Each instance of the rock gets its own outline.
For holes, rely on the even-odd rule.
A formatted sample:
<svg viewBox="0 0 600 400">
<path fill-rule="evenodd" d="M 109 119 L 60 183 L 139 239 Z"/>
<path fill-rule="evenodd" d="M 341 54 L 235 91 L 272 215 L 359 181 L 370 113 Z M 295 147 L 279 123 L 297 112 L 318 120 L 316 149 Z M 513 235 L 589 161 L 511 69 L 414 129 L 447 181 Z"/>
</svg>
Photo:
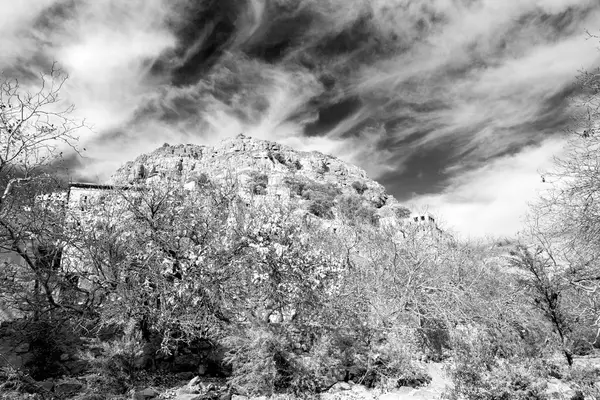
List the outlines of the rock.
<svg viewBox="0 0 600 400">
<path fill-rule="evenodd" d="M 187 380 L 191 379 L 194 377 L 194 373 L 192 372 L 187 371 L 185 372 L 181 372 L 176 375 L 178 379 Z"/>
<path fill-rule="evenodd" d="M 14 352 L 18 354 L 26 353 L 29 352 L 30 348 L 30 347 L 29 343 L 22 343 L 20 344 L 14 348 Z"/>
<path fill-rule="evenodd" d="M 336 382 L 329 390 L 329 391 L 336 392 L 350 390 L 352 389 L 352 385 L 351 385 L 347 382 Z"/>
<path fill-rule="evenodd" d="M 198 366 L 201 361 L 200 356 L 195 354 L 183 354 L 175 356 L 173 364 L 173 368 L 174 372 L 178 372 L 193 371 L 197 370 Z"/>
<path fill-rule="evenodd" d="M 145 389 L 134 393 L 133 398 L 133 400 L 147 400 L 156 398 L 159 394 L 155 389 L 151 388 L 147 388 Z"/>
<path fill-rule="evenodd" d="M 77 397 L 76 396 L 76 400 L 105 400 L 107 399 L 105 395 L 104 394 L 94 393 L 87 393 L 89 394 L 84 394 Z"/>
<path fill-rule="evenodd" d="M 172 398 L 172 400 L 202 400 L 202 395 L 194 394 L 179 394 Z"/>
<path fill-rule="evenodd" d="M 83 386 L 84 385 L 78 382 L 60 382 L 55 384 L 54 388 L 54 392 L 60 395 L 68 395 L 76 393 L 82 390 Z"/>
<path fill-rule="evenodd" d="M 50 392 L 54 389 L 55 385 L 54 381 L 52 380 L 46 380 L 44 381 L 38 382 L 37 385 L 41 387 L 45 390 L 49 392 Z"/>
<path fill-rule="evenodd" d="M 363 182 L 367 189 L 364 198 L 368 200 L 376 207 L 380 207 L 397 202 L 393 197 L 387 195 L 385 189 L 381 184 L 369 179 L 365 171 L 358 167 L 347 163 L 334 157 L 317 152 L 296 151 L 290 147 L 276 143 L 244 136 L 225 139 L 215 146 L 181 145 L 167 145 L 127 163 L 114 174 L 109 183 L 117 183 L 136 180 L 152 184 L 159 184 L 164 180 L 173 180 L 185 184 L 189 183 L 196 174 L 206 174 L 212 182 L 225 181 L 233 174 L 242 184 L 251 173 L 265 174 L 269 177 L 264 198 L 272 198 L 284 203 L 291 201 L 296 195 L 291 193 L 285 181 L 295 178 L 333 186 L 346 194 L 356 194 L 356 190 L 351 186 L 355 182 Z M 246 187 L 240 187 L 240 194 L 250 196 Z M 190 191 L 199 185 L 188 184 Z"/>
<path fill-rule="evenodd" d="M 578 393 L 569 386 L 563 382 L 558 379 L 554 378 L 548 381 L 546 390 L 543 392 L 551 399 L 571 399 Z"/>
<path fill-rule="evenodd" d="M 60 361 L 65 361 L 69 360 L 70 356 L 68 355 L 70 354 L 64 353 L 60 355 Z"/>
<path fill-rule="evenodd" d="M 200 383 L 200 377 L 196 376 L 188 382 L 187 386 L 190 387 L 194 386 Z"/>
<path fill-rule="evenodd" d="M 86 371 L 87 369 L 88 371 L 89 366 L 88 362 L 83 360 L 71 360 L 73 361 L 68 361 L 64 363 L 64 367 L 67 369 L 70 374 L 75 376 L 80 375 Z"/>
</svg>

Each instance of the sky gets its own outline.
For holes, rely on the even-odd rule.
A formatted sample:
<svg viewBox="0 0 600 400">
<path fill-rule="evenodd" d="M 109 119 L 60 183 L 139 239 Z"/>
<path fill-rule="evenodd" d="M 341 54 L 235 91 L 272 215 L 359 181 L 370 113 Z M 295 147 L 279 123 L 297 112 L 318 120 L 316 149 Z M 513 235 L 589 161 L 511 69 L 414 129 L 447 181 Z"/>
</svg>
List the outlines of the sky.
<svg viewBox="0 0 600 400">
<path fill-rule="evenodd" d="M 600 28 L 600 2 L 594 0 L 57 0 L 0 0 L 0 69 L 5 77 L 18 78 L 23 86 L 35 88 L 41 72 L 48 71 L 54 61 L 70 76 L 61 93 L 62 100 L 76 105 L 75 117 L 85 118 L 92 129 L 80 131 L 80 146 L 84 157 L 65 155 L 69 170 L 74 178 L 101 182 L 125 162 L 166 143 L 214 144 L 238 133 L 291 145 L 299 150 L 319 150 L 362 167 L 400 201 L 418 209 L 427 208 L 441 218 L 449 228 L 467 237 L 510 236 L 518 231 L 528 203 L 543 186 L 540 175 L 562 151 L 578 89 L 573 83 L 579 71 L 600 66 L 599 41 L 587 37 L 586 30 L 597 34 Z"/>
</svg>

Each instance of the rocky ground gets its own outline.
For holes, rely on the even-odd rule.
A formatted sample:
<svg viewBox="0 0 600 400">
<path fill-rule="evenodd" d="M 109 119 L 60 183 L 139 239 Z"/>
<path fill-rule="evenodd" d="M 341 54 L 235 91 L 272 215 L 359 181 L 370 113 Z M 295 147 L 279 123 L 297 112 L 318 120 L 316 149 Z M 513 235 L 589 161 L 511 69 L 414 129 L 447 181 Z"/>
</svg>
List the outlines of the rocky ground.
<svg viewBox="0 0 600 400">
<path fill-rule="evenodd" d="M 320 394 L 319 398 L 326 400 L 436 400 L 445 398 L 444 393 L 451 383 L 446 372 L 446 366 L 442 363 L 429 363 L 425 365 L 427 372 L 432 379 L 427 385 L 419 388 L 401 387 L 394 390 L 385 392 L 379 389 L 371 389 L 359 384 L 351 382 L 339 382 L 331 387 L 327 392 Z M 197 376 L 186 382 L 181 380 L 182 374 L 179 380 L 174 379 L 171 384 L 162 385 L 158 387 L 151 386 L 132 391 L 127 395 L 112 398 L 116 400 L 123 400 L 127 399 L 138 400 L 267 400 L 266 396 L 250 398 L 229 392 L 226 383 L 223 379 L 207 378 Z M 0 399 L 54 399 L 52 398 L 83 400 L 104 400 L 108 398 L 99 393 L 92 393 L 88 391 L 84 379 L 57 380 L 51 384 L 44 382 L 37 382 L 37 386 L 43 386 L 45 393 L 43 397 L 39 397 L 41 391 L 36 391 L 38 395 L 23 393 L 23 387 L 11 391 L 4 387 L 4 392 L 0 394 Z M 596 400 L 590 397 L 579 397 L 576 391 L 563 381 L 553 378 L 548 380 L 545 392 L 549 399 L 586 400 Z M 600 356 L 579 357 L 576 361 L 576 366 L 600 368 Z M 268 400 L 295 400 L 292 395 L 275 395 Z M 597 384 L 600 388 L 600 375 Z"/>
</svg>

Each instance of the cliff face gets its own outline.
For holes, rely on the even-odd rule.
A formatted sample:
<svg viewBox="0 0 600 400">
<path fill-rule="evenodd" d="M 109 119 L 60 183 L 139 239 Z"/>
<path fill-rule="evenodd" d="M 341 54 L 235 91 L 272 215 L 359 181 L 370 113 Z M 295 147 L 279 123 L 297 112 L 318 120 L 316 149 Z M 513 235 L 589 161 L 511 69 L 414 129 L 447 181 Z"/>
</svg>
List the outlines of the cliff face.
<svg viewBox="0 0 600 400">
<path fill-rule="evenodd" d="M 280 144 L 268 141 L 255 139 L 242 135 L 227 139 L 216 146 L 182 145 L 173 146 L 166 144 L 152 152 L 127 163 L 116 172 L 111 179 L 111 183 L 134 183 L 172 181 L 191 187 L 196 183 L 207 179 L 215 181 L 235 178 L 246 194 L 275 198 L 279 201 L 287 201 L 294 198 L 302 202 L 329 201 L 333 203 L 331 209 L 335 211 L 341 198 L 351 196 L 360 199 L 365 207 L 372 207 L 380 219 L 399 215 L 397 210 L 402 208 L 393 197 L 387 194 L 383 186 L 367 177 L 366 172 L 360 168 L 346 163 L 334 157 L 317 152 L 301 152 Z"/>
</svg>

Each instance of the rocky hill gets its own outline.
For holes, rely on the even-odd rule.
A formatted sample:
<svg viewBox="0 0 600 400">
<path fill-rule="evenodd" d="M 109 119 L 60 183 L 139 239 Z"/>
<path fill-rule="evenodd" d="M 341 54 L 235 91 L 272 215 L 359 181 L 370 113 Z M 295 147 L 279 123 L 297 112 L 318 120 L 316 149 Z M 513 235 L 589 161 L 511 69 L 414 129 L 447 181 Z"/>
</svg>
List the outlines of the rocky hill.
<svg viewBox="0 0 600 400">
<path fill-rule="evenodd" d="M 241 195 L 254 198 L 271 199 L 281 202 L 296 202 L 315 215 L 328 219 L 337 219 L 342 216 L 342 208 L 348 212 L 362 214 L 365 218 L 379 221 L 400 219 L 408 217 L 408 210 L 399 204 L 395 198 L 387 193 L 382 185 L 369 178 L 364 170 L 334 157 L 318 152 L 301 152 L 277 143 L 253 138 L 241 134 L 235 137 L 226 139 L 214 147 L 188 144 L 174 146 L 166 144 L 150 153 L 142 155 L 118 169 L 111 179 L 112 183 L 144 183 L 170 181 L 191 187 L 210 181 L 222 181 L 232 179 L 239 183 Z"/>
</svg>

